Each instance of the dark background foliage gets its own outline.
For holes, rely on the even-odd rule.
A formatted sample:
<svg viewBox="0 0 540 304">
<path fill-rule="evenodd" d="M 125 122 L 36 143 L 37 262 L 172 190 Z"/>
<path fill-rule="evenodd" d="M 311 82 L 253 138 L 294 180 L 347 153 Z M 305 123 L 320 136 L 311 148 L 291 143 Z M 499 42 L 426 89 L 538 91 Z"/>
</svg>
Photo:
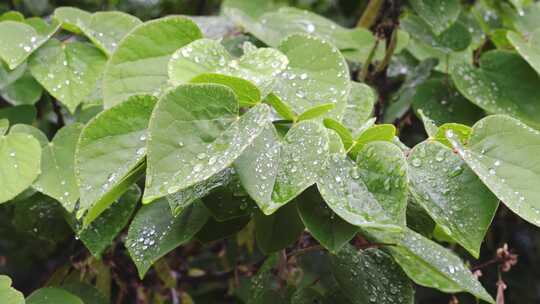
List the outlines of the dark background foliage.
<svg viewBox="0 0 540 304">
<path fill-rule="evenodd" d="M 73 268 L 78 270 L 71 275 L 82 275 L 86 272 L 95 272 L 105 265 L 111 267 L 111 277 L 98 277 L 97 285 L 107 286 L 108 279 L 114 281 L 112 295 L 120 303 L 144 302 L 157 295 L 168 297 L 171 291 L 164 283 L 168 278 L 160 277 L 158 272 L 152 270 L 142 282 L 138 279 L 136 270 L 119 241 L 107 251 L 102 262 L 93 261 L 83 245 L 75 238 L 60 213 L 49 212 L 41 225 L 53 238 L 36 230 L 28 230 L 25 222 L 39 216 L 0 204 L 0 272 L 10 275 L 14 281 L 14 287 L 27 294 L 49 282 L 54 282 L 56 276 Z M 508 287 L 506 291 L 506 303 L 540 303 L 540 233 L 538 228 L 527 223 L 501 204 L 484 243 L 479 260 L 474 260 L 458 247 L 454 248 L 463 257 L 471 261 L 471 268 L 480 265 L 482 274 L 481 281 L 492 294 L 496 294 L 498 275 L 498 263 L 490 263 L 497 254 L 497 249 L 507 242 L 509 250 L 519 255 L 519 262 L 508 272 L 503 274 L 504 281 Z M 169 265 L 179 280 L 179 290 L 187 290 L 197 303 L 232 303 L 237 300 L 226 292 L 231 278 L 246 279 L 237 273 L 223 270 L 223 265 L 229 263 L 234 256 L 245 263 L 238 265 L 242 273 L 247 274 L 257 267 L 261 257 L 260 253 L 248 254 L 238 251 L 235 237 L 204 245 L 192 244 L 179 248 L 168 255 Z M 17 10 L 27 16 L 48 16 L 58 6 L 73 6 L 90 11 L 107 10 L 122 10 L 146 20 L 171 14 L 212 15 L 219 13 L 220 0 L 0 0 L 0 11 Z M 281 0 L 286 4 L 314 11 L 348 27 L 354 26 L 367 5 L 367 1 L 355 0 Z M 376 109 L 376 114 L 382 114 L 381 110 L 390 98 L 402 85 L 406 75 L 390 78 L 383 74 L 373 74 L 366 81 L 377 89 L 380 97 Z M 426 138 L 422 124 L 410 110 L 394 123 L 402 141 L 411 146 Z M 44 96 L 37 105 L 40 128 L 49 131 L 49 137 L 64 123 L 57 118 L 71 119 Z M 398 0 L 388 0 L 372 30 L 383 39 L 398 24 L 397 17 L 403 4 Z M 417 287 L 417 303 L 448 303 L 453 301 L 452 296 L 429 289 Z M 297 246 L 315 242 L 306 234 L 297 242 Z M 399 62 L 418 63 L 405 54 L 400 54 Z M 398 68 L 398 59 L 390 64 L 390 70 Z M 7 107 L 5 101 L 0 100 L 0 108 Z M 318 255 L 307 253 L 307 257 L 316 259 Z M 465 296 L 460 303 L 468 303 Z M 474 0 L 465 1 L 472 4 Z"/>
</svg>

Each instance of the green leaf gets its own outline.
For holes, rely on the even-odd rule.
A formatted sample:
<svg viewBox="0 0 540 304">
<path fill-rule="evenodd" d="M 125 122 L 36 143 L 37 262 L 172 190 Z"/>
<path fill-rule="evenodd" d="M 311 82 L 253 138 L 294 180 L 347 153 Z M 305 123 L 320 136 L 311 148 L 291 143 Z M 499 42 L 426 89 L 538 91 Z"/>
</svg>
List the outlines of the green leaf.
<svg viewBox="0 0 540 304">
<path fill-rule="evenodd" d="M 194 15 L 188 17 L 193 21 L 194 21 L 201 30 L 203 34 L 203 36 L 211 39 L 224 40 L 230 38 L 237 38 L 238 29 L 234 23 L 230 19 L 223 16 L 192 16 Z"/>
<path fill-rule="evenodd" d="M 296 34 L 288 37 L 282 41 L 278 48 L 289 60 L 288 68 L 277 76 L 274 92 L 283 102 L 287 104 L 297 113 L 302 113 L 315 106 L 330 102 L 335 104 L 335 109 L 327 113 L 325 117 L 340 120 L 344 113 L 351 86 L 349 79 L 349 70 L 344 58 L 336 48 L 328 42 L 317 37 L 300 34 Z M 307 54 L 306 50 L 311 50 Z"/>
<path fill-rule="evenodd" d="M 425 45 L 435 48 L 447 54 L 456 51 L 464 51 L 471 43 L 471 35 L 467 28 L 460 22 L 453 23 L 450 27 L 446 29 L 438 35 L 430 30 L 433 28 L 423 20 L 417 16 L 412 14 L 410 14 L 400 20 L 400 24 L 403 29 L 410 34 L 412 38 L 419 41 Z"/>
<path fill-rule="evenodd" d="M 274 110 L 283 118 L 287 120 L 294 121 L 296 120 L 296 115 L 289 105 L 283 102 L 279 97 L 272 93 L 271 93 L 266 96 L 266 97 L 264 101 L 273 107 Z"/>
<path fill-rule="evenodd" d="M 39 142 L 30 135 L 26 134 L 16 133 L 0 136 L 0 173 L 1 171 L 0 180 L 0 203 L 3 203 L 13 198 L 30 186 L 40 173 L 41 148 Z"/>
<path fill-rule="evenodd" d="M 58 29 L 60 25 L 54 21 L 50 24 L 46 23 L 42 18 L 30 18 L 23 22 L 11 21 L 4 21 L 0 22 L 0 40 L 2 47 L 0 47 L 0 58 L 13 70 L 22 63 L 36 50 L 52 37 L 52 36 Z"/>
<path fill-rule="evenodd" d="M 13 70 L 9 70 L 7 66 L 6 66 L 2 63 L 0 63 L 0 90 L 2 90 L 14 82 L 18 79 L 23 76 L 27 69 L 27 67 L 26 63 L 23 63 Z"/>
<path fill-rule="evenodd" d="M 508 39 L 523 58 L 535 69 L 537 73 L 540 73 L 540 29 L 537 29 L 526 39 L 519 34 L 514 32 L 508 32 L 507 37 Z"/>
<path fill-rule="evenodd" d="M 276 287 L 273 283 L 275 279 L 273 271 L 274 267 L 276 267 L 278 262 L 278 254 L 270 254 L 256 273 L 251 279 L 250 283 L 249 297 L 247 303 L 254 304 L 259 304 L 274 303 L 281 304 L 287 302 L 275 291 Z"/>
<path fill-rule="evenodd" d="M 78 34 L 81 33 L 88 37 L 96 46 L 109 56 L 114 52 L 119 42 L 134 28 L 142 23 L 139 19 L 131 15 L 117 11 L 113 11 L 97 12 L 92 14 L 74 7 L 60 7 L 55 10 L 53 18 L 62 24 L 62 27 L 67 30 Z"/>
<path fill-rule="evenodd" d="M 327 249 L 334 253 L 339 252 L 341 248 L 351 240 L 358 231 L 358 227 L 352 225 L 344 221 L 329 208 L 316 190 L 311 188 L 306 191 L 296 200 L 297 204 L 298 212 L 304 224 L 314 238 Z"/>
<path fill-rule="evenodd" d="M 231 219 L 226 221 L 218 221 L 212 218 L 209 219 L 206 223 L 196 235 L 197 240 L 203 243 L 208 243 L 223 239 L 228 237 L 233 236 L 244 228 L 248 223 L 252 219 L 248 216 L 243 216 L 245 217 L 240 217 Z"/>
<path fill-rule="evenodd" d="M 144 161 L 148 134 L 147 129 L 152 111 L 156 103 L 156 99 L 150 96 L 132 96 L 126 101 L 102 112 L 91 120 L 82 131 L 77 147 L 75 158 L 76 175 L 79 181 L 80 199 L 80 204 L 78 212 L 78 218 L 87 212 L 84 219 L 85 226 L 93 220 L 128 189 L 142 174 L 144 169 Z"/>
<path fill-rule="evenodd" d="M 113 241 L 116 236 L 122 231 L 129 221 L 134 211 L 141 196 L 140 188 L 133 186 L 126 192 L 87 227 L 77 232 L 79 238 L 94 256 L 98 258 Z"/>
<path fill-rule="evenodd" d="M 32 105 L 36 103 L 41 98 L 43 90 L 39 83 L 33 78 L 29 72 L 25 72 L 22 76 L 10 84 L 3 88 L 2 93 L 2 98 L 8 102 L 14 105 L 20 105 L 27 104 Z"/>
<path fill-rule="evenodd" d="M 71 231 L 64 219 L 64 210 L 60 203 L 50 197 L 37 193 L 23 200 L 18 200 L 14 210 L 13 223 L 17 229 L 40 239 L 52 242 L 58 242 L 64 240 L 71 235 Z"/>
<path fill-rule="evenodd" d="M 326 131 L 321 124 L 311 121 L 305 121 L 293 126 L 288 132 L 284 140 L 280 140 L 276 130 L 273 126 L 266 127 L 261 135 L 255 139 L 253 143 L 235 162 L 235 169 L 243 186 L 265 215 L 271 214 L 315 183 L 326 161 L 329 147 Z"/>
<path fill-rule="evenodd" d="M 251 82 L 259 87 L 263 95 L 267 95 L 272 89 L 276 80 L 274 77 L 286 68 L 288 61 L 285 55 L 275 49 L 267 48 L 257 48 L 245 50 L 243 55 L 239 58 L 234 58 L 225 48 L 220 42 L 208 39 L 200 39 L 189 44 L 181 48 L 172 55 L 168 68 L 169 80 L 173 85 L 178 85 L 186 83 L 198 75 L 205 73 L 218 73 L 245 79 Z"/>
<path fill-rule="evenodd" d="M 227 10 L 239 10 L 246 15 L 252 18 L 257 18 L 269 11 L 278 7 L 278 6 L 274 1 L 260 0 L 225 0 L 222 5 L 222 9 L 227 16 Z"/>
<path fill-rule="evenodd" d="M 225 14 L 259 39 L 268 45 L 275 47 L 286 37 L 293 34 L 314 34 L 331 43 L 343 51 L 347 51 L 348 59 L 363 62 L 365 61 L 375 40 L 375 38 L 371 32 L 362 28 L 348 29 L 337 24 L 332 21 L 308 11 L 303 10 L 290 7 L 284 7 L 275 11 L 268 11 L 263 14 L 256 14 L 251 16 L 241 11 L 242 7 L 236 7 L 230 6 L 225 8 Z"/>
<path fill-rule="evenodd" d="M 90 23 L 91 16 L 92 14 L 88 12 L 75 7 L 59 7 L 54 10 L 53 18 L 61 24 L 62 28 L 73 33 L 78 34 L 82 33 L 81 27 L 86 24 Z"/>
<path fill-rule="evenodd" d="M 352 145 L 354 141 L 353 137 L 350 131 L 343 125 L 337 121 L 328 118 L 323 120 L 324 126 L 330 129 L 335 131 L 339 136 L 340 137 L 345 149 L 349 149 Z"/>
<path fill-rule="evenodd" d="M 495 50 L 484 53 L 480 60 L 480 68 L 475 68 L 471 65 L 463 64 L 455 68 L 451 76 L 459 91 L 471 101 L 488 112 L 495 114 L 506 114 L 511 115 L 534 127 L 540 127 L 540 105 L 537 101 L 536 94 L 537 89 L 540 85 L 540 75 L 532 68 L 518 54 Z"/>
<path fill-rule="evenodd" d="M 144 206 L 140 209 L 131 223 L 126 241 L 126 247 L 138 270 L 139 276 L 142 279 L 147 271 L 153 263 L 173 249 L 187 242 L 201 229 L 208 219 L 208 211 L 200 202 L 193 204 L 186 209 L 182 214 L 177 217 L 172 216 L 168 203 L 165 199 L 161 199 L 150 205 Z"/>
<path fill-rule="evenodd" d="M 175 193 L 170 194 L 166 196 L 174 216 L 176 216 L 182 212 L 185 208 L 195 201 L 209 195 L 213 191 L 217 188 L 228 184 L 233 177 L 233 170 L 230 168 L 226 168 L 207 179 Z"/>
<path fill-rule="evenodd" d="M 34 188 L 39 191 L 59 201 L 68 212 L 72 212 L 79 197 L 79 191 L 74 168 L 76 145 L 83 127 L 82 124 L 75 123 L 59 130 L 51 142 L 42 146 L 41 165 L 41 174 L 34 183 Z"/>
<path fill-rule="evenodd" d="M 30 125 L 26 124 L 18 124 L 11 126 L 10 131 L 11 134 L 18 133 L 20 133 L 32 135 L 35 139 L 37 139 L 41 147 L 45 146 L 45 145 L 49 144 L 49 141 L 46 135 L 39 129 Z"/>
<path fill-rule="evenodd" d="M 65 290 L 60 288 L 52 287 L 45 287 L 47 288 L 42 288 L 35 291 L 26 299 L 26 304 L 56 304 L 60 303 L 65 304 L 85 304 L 80 298 Z"/>
<path fill-rule="evenodd" d="M 100 51 L 89 44 L 80 42 L 76 42 L 64 43 L 54 39 L 48 42 L 33 55 L 30 60 L 30 69 L 32 74 L 36 79 L 48 92 L 62 103 L 73 113 L 79 104 L 85 100 L 92 92 L 100 78 L 106 62 L 106 58 Z"/>
<path fill-rule="evenodd" d="M 0 119 L 0 136 L 2 136 L 6 133 L 9 128 L 9 120 L 5 119 Z"/>
<path fill-rule="evenodd" d="M 491 297 L 460 259 L 451 251 L 407 228 L 405 228 L 399 237 L 394 234 L 389 235 L 383 231 L 369 230 L 369 234 L 377 241 L 393 245 L 384 247 L 386 250 L 401 267 L 406 274 L 410 278 L 416 283 L 422 286 L 438 289 L 446 293 L 467 292 L 489 303 L 495 303 Z"/>
<path fill-rule="evenodd" d="M 391 142 L 396 135 L 396 129 L 393 125 L 389 124 L 381 124 L 372 126 L 361 132 L 350 149 L 350 155 L 355 159 L 363 147 L 370 142 L 377 141 L 384 141 Z"/>
<path fill-rule="evenodd" d="M 331 209 L 343 219 L 353 225 L 363 227 L 382 227 L 393 230 L 399 230 L 405 223 L 405 214 L 407 198 L 407 191 L 406 162 L 402 153 L 394 144 L 382 142 L 374 142 L 366 145 L 360 152 L 356 164 L 344 155 L 333 154 L 329 159 L 326 171 L 317 183 L 321 195 Z"/>
<path fill-rule="evenodd" d="M 10 11 L 6 12 L 1 15 L 0 16 L 0 21 L 7 21 L 7 20 L 23 22 L 25 18 L 24 19 L 24 15 L 17 11 Z"/>
<path fill-rule="evenodd" d="M 424 113 L 422 109 L 417 110 L 419 118 L 421 119 L 424 126 L 425 131 L 429 138 L 433 137 L 437 134 L 438 128 L 434 121 Z"/>
<path fill-rule="evenodd" d="M 100 49 L 109 56 L 115 51 L 120 41 L 134 28 L 142 23 L 138 18 L 123 12 L 115 11 L 104 11 L 93 13 L 87 22 L 83 17 L 81 24 L 79 26 L 83 33 Z"/>
<path fill-rule="evenodd" d="M 85 304 L 109 304 L 109 301 L 93 286 L 87 283 L 75 282 L 69 282 L 62 285 L 61 287 L 65 290 L 80 298 Z"/>
<path fill-rule="evenodd" d="M 162 94 L 167 87 L 167 65 L 172 54 L 177 50 L 187 44 L 202 37 L 201 33 L 197 26 L 188 18 L 177 16 L 171 16 L 149 21 L 134 28 L 119 44 L 116 50 L 110 58 L 104 73 L 103 89 L 105 109 L 126 100 L 131 95 L 151 94 L 158 95 Z"/>
<path fill-rule="evenodd" d="M 361 304 L 365 303 L 390 304 L 401 303 L 414 304 L 414 290 L 411 282 L 405 274 L 393 260 L 389 255 L 378 249 L 370 249 L 358 251 L 352 246 L 348 244 L 336 254 L 331 256 L 332 273 L 344 294 L 351 302 Z"/>
<path fill-rule="evenodd" d="M 439 127 L 436 133 L 433 138 L 446 146 L 451 148 L 452 144 L 448 140 L 446 137 L 446 132 L 451 130 L 460 142 L 464 144 L 468 142 L 472 130 L 471 127 L 460 124 L 454 123 L 446 123 Z"/>
<path fill-rule="evenodd" d="M 255 85 L 248 81 L 237 77 L 218 74 L 206 73 L 208 74 L 201 74 L 191 79 L 190 83 L 212 83 L 224 85 L 228 87 L 234 91 L 238 100 L 240 107 L 247 107 L 255 105 L 261 101 L 261 93 L 259 89 Z"/>
<path fill-rule="evenodd" d="M 391 123 L 400 118 L 409 110 L 414 94 L 418 85 L 428 79 L 433 69 L 437 64 L 437 60 L 434 58 L 429 58 L 417 64 L 411 72 L 407 73 L 405 80 L 400 89 L 395 94 L 392 99 L 392 103 L 385 110 L 383 123 Z"/>
<path fill-rule="evenodd" d="M 266 215 L 260 212 L 256 213 L 254 217 L 255 221 L 255 227 L 256 241 L 259 248 L 265 254 L 278 251 L 290 245 L 295 242 L 304 230 L 304 226 L 297 212 L 296 204 L 292 202 L 277 210 L 274 214 Z"/>
<path fill-rule="evenodd" d="M 516 10 L 510 9 L 506 10 L 503 17 L 507 17 L 512 25 L 517 31 L 526 36 L 530 36 L 536 29 L 540 28 L 540 19 L 538 18 L 540 15 L 540 4 L 535 2 L 521 9 Z"/>
<path fill-rule="evenodd" d="M 477 177 L 455 153 L 450 149 L 437 142 L 426 141 L 416 146 L 411 152 L 408 159 L 409 169 L 410 190 L 416 200 L 445 232 L 478 259 L 481 244 L 498 207 L 498 199 L 482 183 Z"/>
<path fill-rule="evenodd" d="M 9 277 L 4 275 L 0 275 L 0 298 L 2 298 L 5 304 L 23 304 L 25 303 L 24 299 L 24 295 L 20 292 L 11 287 L 12 283 L 12 281 Z"/>
<path fill-rule="evenodd" d="M 326 103 L 328 104 L 323 104 L 315 106 L 307 110 L 298 116 L 297 119 L 298 122 L 305 120 L 307 120 L 317 118 L 321 116 L 334 109 L 335 108 L 335 104 L 331 103 Z"/>
<path fill-rule="evenodd" d="M 416 111 L 422 110 L 424 114 L 434 121 L 438 125 L 453 122 L 471 125 L 483 117 L 483 111 L 475 105 L 471 103 L 465 98 L 451 85 L 449 85 L 447 80 L 443 78 L 430 79 L 419 85 L 416 89 L 412 98 L 412 107 Z"/>
<path fill-rule="evenodd" d="M 291 297 L 291 304 L 306 304 L 321 303 L 325 303 L 324 300 L 324 296 L 315 289 L 313 288 L 298 288 Z"/>
<path fill-rule="evenodd" d="M 540 208 L 537 203 L 540 195 L 537 185 L 540 178 L 540 167 L 536 161 L 540 146 L 540 133 L 517 120 L 507 116 L 495 115 L 486 117 L 474 125 L 468 145 L 464 147 L 455 137 L 454 132 L 447 132 L 446 136 L 463 159 L 493 193 L 508 207 L 524 219 L 540 227 Z"/>
<path fill-rule="evenodd" d="M 227 185 L 224 185 L 216 189 L 201 199 L 210 212 L 213 218 L 220 222 L 231 220 L 236 218 L 245 217 L 258 207 L 255 204 L 246 193 L 242 190 L 237 176 L 233 176 Z M 231 168 L 229 171 L 233 171 Z"/>
<path fill-rule="evenodd" d="M 373 108 L 377 98 L 375 91 L 367 85 L 362 83 L 351 82 L 351 90 L 348 99 L 345 113 L 342 120 L 343 125 L 345 126 L 356 136 L 365 122 L 370 118 L 373 112 Z"/>
<path fill-rule="evenodd" d="M 420 17 L 428 24 L 435 34 L 439 35 L 453 24 L 457 20 L 461 10 L 461 8 L 459 0 L 411 0 L 409 2 Z"/>
<path fill-rule="evenodd" d="M 148 164 L 146 185 L 143 202 L 148 203 L 160 197 L 186 189 L 208 179 L 231 165 L 270 122 L 270 108 L 264 104 L 257 105 L 243 115 L 239 117 L 239 106 L 233 91 L 224 86 L 215 84 L 185 84 L 170 91 L 160 99 L 153 113 L 149 128 L 150 139 L 148 143 Z"/>
<path fill-rule="evenodd" d="M 0 108 L 0 119 L 5 118 L 9 120 L 11 124 L 32 124 L 36 118 L 37 112 L 36 108 L 31 105 L 22 105 L 18 106 Z"/>
</svg>

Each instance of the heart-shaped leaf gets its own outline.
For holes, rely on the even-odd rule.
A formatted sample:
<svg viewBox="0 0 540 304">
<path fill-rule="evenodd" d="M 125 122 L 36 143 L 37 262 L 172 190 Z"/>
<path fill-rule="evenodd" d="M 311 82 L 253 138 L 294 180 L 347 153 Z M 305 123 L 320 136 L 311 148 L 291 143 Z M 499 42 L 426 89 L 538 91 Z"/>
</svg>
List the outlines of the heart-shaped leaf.
<svg viewBox="0 0 540 304">
<path fill-rule="evenodd" d="M 9 68 L 13 70 L 27 59 L 33 52 L 50 39 L 60 26 L 58 22 L 54 21 L 50 24 L 46 23 L 42 18 L 31 18 L 24 21 L 25 22 L 9 21 L 4 21 L 0 22 L 0 41 L 2 41 L 2 45 L 0 48 L 0 58 L 8 64 Z"/>
<path fill-rule="evenodd" d="M 161 95 L 167 86 L 167 65 L 172 54 L 180 48 L 195 40 L 202 38 L 202 34 L 196 25 L 188 18 L 177 16 L 171 16 L 149 21 L 134 28 L 129 34 L 124 37 L 111 57 L 105 70 L 103 86 L 104 104 L 107 108 L 126 100 L 129 96 L 146 94 Z"/>
<path fill-rule="evenodd" d="M 88 12 L 75 7 L 59 7 L 54 10 L 53 18 L 60 23 L 62 28 L 68 31 L 78 34 L 82 33 L 81 29 L 84 25 L 89 23 L 92 14 Z"/>
<path fill-rule="evenodd" d="M 68 304 L 85 304 L 80 298 L 69 292 L 63 289 L 55 287 L 46 287 L 37 290 L 32 293 L 26 300 L 26 304 L 53 304 L 57 303 Z"/>
<path fill-rule="evenodd" d="M 224 12 L 234 21 L 268 45 L 276 47 L 286 37 L 293 34 L 305 34 L 316 35 L 332 43 L 346 54 L 349 59 L 362 62 L 366 60 L 375 41 L 375 38 L 371 32 L 363 28 L 347 29 L 325 18 L 310 12 L 290 7 L 283 7 L 276 11 L 270 11 L 263 14 L 258 14 L 250 16 L 243 11 L 244 8 L 234 5 L 225 5 Z"/>
<path fill-rule="evenodd" d="M 39 83 L 32 76 L 27 70 L 23 75 L 2 89 L 2 98 L 13 105 L 20 105 L 27 104 L 32 105 L 39 101 L 42 95 L 43 90 Z"/>
<path fill-rule="evenodd" d="M 219 74 L 208 73 L 206 74 L 201 74 L 191 79 L 191 83 L 210 83 L 221 84 L 226 86 L 233 90 L 237 97 L 240 107 L 247 107 L 255 105 L 261 101 L 261 93 L 259 89 L 255 85 L 248 81 L 241 78 Z"/>
<path fill-rule="evenodd" d="M 439 34 L 434 33 L 431 26 L 430 26 L 423 20 L 416 15 L 410 14 L 401 20 L 401 27 L 410 34 L 413 39 L 417 40 L 428 46 L 435 48 L 447 54 L 456 51 L 463 51 L 470 45 L 472 37 L 470 33 L 462 23 L 458 22 L 454 23 L 448 28 Z"/>
<path fill-rule="evenodd" d="M 483 115 L 483 111 L 463 97 L 453 86 L 449 86 L 445 79 L 441 78 L 439 79 L 431 79 L 419 85 L 414 93 L 412 105 L 416 111 L 422 110 L 424 114 L 434 121 L 437 125 L 453 122 L 471 125 L 480 119 Z"/>
<path fill-rule="evenodd" d="M 32 74 L 41 85 L 53 96 L 61 102 L 73 113 L 79 104 L 85 100 L 92 92 L 101 76 L 106 62 L 106 57 L 96 48 L 87 43 L 77 42 L 63 43 L 55 39 L 48 42 L 33 55 L 30 60 L 30 69 Z"/>
<path fill-rule="evenodd" d="M 256 202 L 263 213 L 269 215 L 288 202 L 315 183 L 326 161 L 329 148 L 326 131 L 321 124 L 311 121 L 304 121 L 292 127 L 288 132 L 284 140 L 280 140 L 276 130 L 273 126 L 268 126 L 246 151 L 235 162 L 235 168 L 243 186 L 249 194 Z"/>
<path fill-rule="evenodd" d="M 357 136 L 360 130 L 363 125 L 373 113 L 373 109 L 376 99 L 376 94 L 372 88 L 363 83 L 351 82 L 351 90 L 348 99 L 345 112 L 342 120 L 342 124 L 347 127 L 354 136 Z"/>
<path fill-rule="evenodd" d="M 371 249 L 359 251 L 352 246 L 347 244 L 344 248 L 331 257 L 332 273 L 344 294 L 352 303 L 369 303 L 394 304 L 398 303 L 405 304 L 412 304 L 414 301 L 414 289 L 410 280 L 389 255 L 378 249 Z"/>
<path fill-rule="evenodd" d="M 476 257 L 479 257 L 480 246 L 490 224 L 498 207 L 498 200 L 482 183 L 458 156 L 450 149 L 437 142 L 427 141 L 416 146 L 411 152 L 408 159 L 409 167 L 410 190 L 416 200 L 446 232 L 450 236 Z"/>
<path fill-rule="evenodd" d="M 80 201 L 78 216 L 82 217 L 86 213 L 84 220 L 85 226 L 93 220 L 121 195 L 134 182 L 140 177 L 144 168 L 144 160 L 146 152 L 147 128 L 153 108 L 156 103 L 156 98 L 149 96 L 132 96 L 128 100 L 101 113 L 92 119 L 85 127 L 82 132 L 78 143 L 75 157 L 76 161 L 76 174 L 79 181 Z"/>
<path fill-rule="evenodd" d="M 186 209 L 182 214 L 177 217 L 172 216 L 168 203 L 165 199 L 161 199 L 150 205 L 144 206 L 140 209 L 131 223 L 126 241 L 126 246 L 130 255 L 137 267 L 141 280 L 153 263 L 173 249 L 189 241 L 203 226 L 207 222 L 208 216 L 208 211 L 201 202 L 193 204 Z"/>
<path fill-rule="evenodd" d="M 61 23 L 62 27 L 76 33 L 82 33 L 86 36 L 100 49 L 109 56 L 113 53 L 119 43 L 123 38 L 127 34 L 135 27 L 142 23 L 137 17 L 118 11 L 110 11 L 98 12 L 91 14 L 85 11 L 71 7 L 58 7 L 54 13 L 54 19 Z"/>
<path fill-rule="evenodd" d="M 340 120 L 344 113 L 351 86 L 348 67 L 343 57 L 335 47 L 328 42 L 318 37 L 301 34 L 296 34 L 288 37 L 282 41 L 278 48 L 289 60 L 289 64 L 285 70 L 278 75 L 274 92 L 284 102 L 289 105 L 297 113 L 302 113 L 315 106 L 331 102 L 335 104 L 335 109 L 329 112 L 324 116 Z M 307 54 L 305 50 L 311 50 Z"/>
<path fill-rule="evenodd" d="M 411 0 L 410 3 L 419 16 L 428 24 L 435 34 L 439 35 L 453 24 L 457 20 L 461 10 L 460 4 L 458 0 Z"/>
<path fill-rule="evenodd" d="M 78 140 L 83 127 L 82 124 L 74 123 L 59 130 L 51 142 L 42 145 L 41 168 L 41 174 L 34 183 L 34 188 L 39 191 L 59 201 L 68 212 L 72 212 L 79 198 L 79 191 L 74 169 L 75 157 L 75 152 Z"/>
<path fill-rule="evenodd" d="M 169 80 L 174 86 L 188 82 L 195 77 L 203 73 L 218 73 L 245 79 L 253 83 L 258 86 L 264 95 L 268 94 L 274 86 L 275 76 L 285 69 L 288 62 L 287 57 L 277 50 L 269 48 L 264 48 L 249 50 L 240 58 L 234 58 L 218 41 L 207 39 L 200 39 L 189 44 L 181 48 L 172 55 L 168 68 Z"/>
<path fill-rule="evenodd" d="M 39 193 L 37 193 L 26 198 L 19 200 L 19 195 L 13 214 L 13 225 L 20 231 L 39 239 L 54 242 L 60 242 L 66 240 L 67 237 L 71 236 L 71 231 L 66 223 L 64 219 L 65 211 L 59 202 L 50 197 Z"/>
<path fill-rule="evenodd" d="M 174 216 L 178 215 L 188 206 L 195 201 L 208 195 L 217 188 L 228 184 L 233 177 L 234 170 L 227 168 L 212 176 L 208 179 L 180 191 L 166 196 Z"/>
<path fill-rule="evenodd" d="M 2 186 L 0 189 L 0 204 L 13 198 L 31 185 L 40 173 L 41 148 L 39 142 L 31 135 L 19 133 L 4 135 L 0 136 L 0 170 L 2 173 L 0 176 L 0 183 Z"/>
<path fill-rule="evenodd" d="M 254 217 L 255 221 L 255 231 L 257 244 L 263 253 L 269 253 L 278 251 L 290 245 L 296 241 L 305 228 L 297 212 L 296 205 L 293 203 L 289 203 L 275 212 L 274 214 L 266 215 L 260 212 L 256 213 Z"/>
<path fill-rule="evenodd" d="M 540 168 L 535 160 L 540 150 L 540 132 L 527 126 L 514 118 L 500 115 L 486 117 L 474 125 L 470 139 L 466 146 L 459 142 L 453 132 L 447 131 L 447 137 L 462 158 L 492 192 L 508 207 L 524 219 L 540 227 L 540 207 L 538 201 L 540 194 L 537 184 L 540 179 Z"/>
<path fill-rule="evenodd" d="M 508 32 L 507 35 L 508 40 L 509 40 L 519 53 L 536 71 L 536 72 L 540 74 L 540 29 L 536 29 L 530 36 L 527 40 L 517 33 L 513 32 Z"/>
<path fill-rule="evenodd" d="M 257 105 L 243 115 L 239 117 L 239 106 L 233 91 L 224 86 L 215 84 L 185 84 L 170 91 L 160 99 L 155 109 L 149 126 L 150 140 L 148 144 L 148 165 L 146 185 L 143 202 L 148 203 L 160 197 L 186 189 L 210 178 L 231 165 L 270 122 L 270 108 L 264 104 Z"/>
<path fill-rule="evenodd" d="M 25 304 L 24 295 L 20 292 L 11 287 L 12 283 L 12 281 L 9 277 L 4 275 L 0 275 L 0 296 L 6 304 Z"/>
<path fill-rule="evenodd" d="M 81 230 L 76 231 L 79 238 L 93 255 L 94 256 L 99 258 L 105 249 L 112 243 L 114 239 L 124 228 L 128 223 L 134 211 L 141 196 L 140 188 L 133 186 L 126 192 L 87 227 Z"/>
<path fill-rule="evenodd" d="M 476 68 L 467 64 L 463 64 L 455 68 L 451 75 L 459 91 L 472 102 L 490 113 L 511 115 L 534 127 L 540 127 L 540 104 L 537 99 L 536 91 L 540 84 L 540 75 L 525 61 L 518 54 L 495 50 L 483 54 L 480 60 L 480 67 Z"/>
<path fill-rule="evenodd" d="M 399 230 L 405 223 L 405 213 L 407 198 L 407 191 L 406 162 L 402 152 L 394 144 L 383 142 L 373 142 L 364 146 L 358 155 L 357 164 L 344 155 L 336 154 L 330 156 L 326 170 L 317 183 L 320 193 L 330 208 L 343 219 L 353 225 L 363 227 L 383 227 L 394 230 Z"/>
<path fill-rule="evenodd" d="M 377 241 L 392 245 L 384 247 L 386 250 L 402 268 L 409 278 L 419 285 L 438 289 L 444 292 L 453 293 L 465 291 L 489 303 L 496 303 L 460 259 L 459 257 L 449 250 L 407 228 L 406 227 L 400 235 L 393 233 L 389 234 L 385 231 L 370 229 L 366 231 Z"/>
<path fill-rule="evenodd" d="M 343 220 L 338 216 L 329 208 L 316 190 L 311 188 L 306 191 L 296 200 L 299 214 L 304 224 L 314 238 L 320 242 L 325 248 L 334 253 L 339 252 L 345 244 L 351 240 L 358 231 L 359 228 L 348 223 Z"/>
</svg>

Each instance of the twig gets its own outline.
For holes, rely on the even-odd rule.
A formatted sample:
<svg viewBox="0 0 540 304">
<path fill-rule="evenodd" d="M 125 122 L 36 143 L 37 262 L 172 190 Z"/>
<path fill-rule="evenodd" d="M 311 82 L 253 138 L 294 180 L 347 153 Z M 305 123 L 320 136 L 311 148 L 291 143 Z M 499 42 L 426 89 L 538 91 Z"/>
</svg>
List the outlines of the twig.
<svg viewBox="0 0 540 304">
<path fill-rule="evenodd" d="M 381 40 L 377 39 L 374 44 L 366 60 L 362 66 L 362 68 L 360 72 L 360 76 L 358 77 L 361 82 L 364 82 L 369 72 L 369 67 L 374 57 L 380 41 Z"/>
<path fill-rule="evenodd" d="M 374 23 L 379 14 L 379 12 L 384 2 L 384 0 L 370 0 L 370 1 L 367 6 L 357 24 L 357 27 L 370 28 Z"/>
<path fill-rule="evenodd" d="M 296 256 L 305 254 L 309 252 L 323 250 L 325 249 L 320 245 L 315 245 L 308 247 L 299 249 L 289 253 L 288 255 L 287 253 L 287 258 L 295 257 Z"/>
<path fill-rule="evenodd" d="M 388 47 L 387 47 L 385 55 L 383 59 L 376 68 L 375 73 L 379 73 L 383 71 L 388 65 L 394 53 L 397 46 L 398 38 L 398 32 L 397 28 L 394 28 L 392 32 L 392 33 Z"/>
</svg>

